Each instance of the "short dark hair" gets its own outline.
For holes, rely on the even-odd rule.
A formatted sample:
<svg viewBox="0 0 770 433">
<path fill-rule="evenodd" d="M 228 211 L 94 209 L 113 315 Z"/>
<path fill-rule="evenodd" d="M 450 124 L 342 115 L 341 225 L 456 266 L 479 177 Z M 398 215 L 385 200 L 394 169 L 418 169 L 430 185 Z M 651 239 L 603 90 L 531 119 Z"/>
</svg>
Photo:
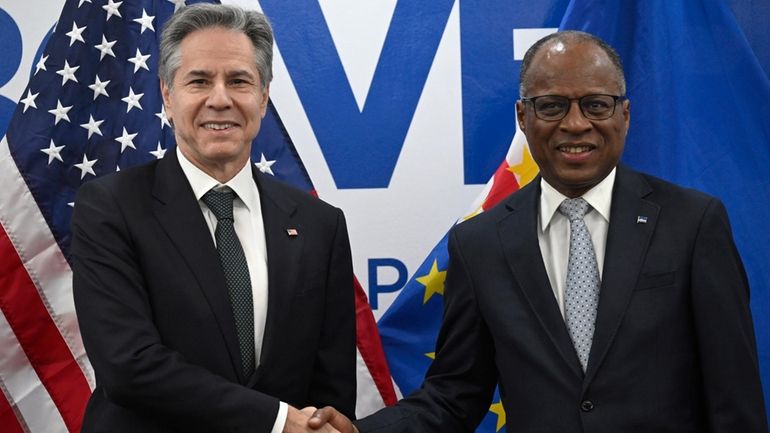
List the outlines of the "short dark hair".
<svg viewBox="0 0 770 433">
<path fill-rule="evenodd" d="M 618 83 L 620 88 L 621 96 L 626 94 L 626 85 L 623 67 L 620 57 L 614 49 L 602 39 L 594 35 L 580 31 L 567 30 L 553 33 L 542 38 L 533 44 L 527 51 L 524 56 L 520 69 L 520 83 L 519 90 L 520 96 L 524 97 L 530 85 L 528 73 L 535 55 L 547 44 L 552 41 L 557 42 L 562 42 L 566 44 L 585 43 L 593 44 L 601 49 L 608 57 L 615 68 L 618 76 Z"/>
<path fill-rule="evenodd" d="M 199 3 L 182 8 L 169 19 L 165 25 L 160 39 L 159 72 L 160 79 L 171 89 L 174 76 L 181 63 L 180 46 L 184 38 L 194 31 L 215 27 L 241 32 L 248 37 L 255 49 L 255 63 L 260 76 L 261 84 L 263 89 L 272 81 L 273 35 L 271 27 L 266 17 L 259 12 L 229 5 Z"/>
</svg>

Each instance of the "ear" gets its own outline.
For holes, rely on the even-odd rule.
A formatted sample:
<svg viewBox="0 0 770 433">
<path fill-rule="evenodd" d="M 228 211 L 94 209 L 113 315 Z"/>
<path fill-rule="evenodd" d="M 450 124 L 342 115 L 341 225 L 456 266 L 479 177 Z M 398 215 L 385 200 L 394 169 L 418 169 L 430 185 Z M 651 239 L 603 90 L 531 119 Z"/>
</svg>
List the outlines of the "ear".
<svg viewBox="0 0 770 433">
<path fill-rule="evenodd" d="M 160 81 L 160 86 L 162 97 L 163 104 L 165 108 L 166 116 L 171 123 L 173 116 L 173 108 L 171 102 L 170 94 L 170 90 L 163 80 Z"/>
<path fill-rule="evenodd" d="M 625 128 L 626 136 L 630 125 L 630 101 L 631 100 L 627 99 L 623 102 L 623 113 Z"/>
<path fill-rule="evenodd" d="M 524 119 L 525 115 L 525 110 L 524 103 L 520 100 L 516 102 L 516 115 L 519 128 L 522 132 L 525 132 L 526 128 L 525 127 L 525 123 Z"/>
<path fill-rule="evenodd" d="M 266 114 L 266 108 L 268 103 L 269 97 L 269 84 L 267 84 L 264 89 L 265 90 L 261 90 L 262 96 L 262 100 L 260 106 L 260 117 L 263 118 Z"/>
</svg>

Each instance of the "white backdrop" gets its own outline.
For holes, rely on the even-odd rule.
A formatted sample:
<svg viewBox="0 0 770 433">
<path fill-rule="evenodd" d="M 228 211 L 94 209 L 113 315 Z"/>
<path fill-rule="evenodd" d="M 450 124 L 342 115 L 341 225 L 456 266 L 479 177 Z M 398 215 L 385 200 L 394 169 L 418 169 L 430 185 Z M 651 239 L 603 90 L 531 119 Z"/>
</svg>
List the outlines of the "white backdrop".
<svg viewBox="0 0 770 433">
<path fill-rule="evenodd" d="M 436 243 L 469 206 L 482 189 L 482 185 L 464 185 L 463 180 L 462 123 L 459 20 L 458 4 L 455 3 L 420 98 L 389 186 L 376 189 L 337 189 L 281 55 L 280 40 L 277 41 L 271 97 L 300 155 L 321 198 L 343 209 L 347 216 L 356 274 L 368 294 L 368 260 L 372 258 L 394 258 L 404 263 L 410 277 Z M 364 104 L 397 0 L 321 0 L 320 4 L 359 109 Z M 16 21 L 22 36 L 23 48 L 21 65 L 13 79 L 0 89 L 0 94 L 14 101 L 21 97 L 29 78 L 29 72 L 35 62 L 34 56 L 44 36 L 57 20 L 64 2 L 60 0 L 0 0 L 0 6 Z M 379 318 L 398 293 L 380 294 L 374 318 Z M 394 268 L 381 268 L 377 277 L 380 284 L 393 283 L 397 277 Z M 262 10 L 257 0 L 226 0 L 222 2 Z M 335 109 L 332 100 L 328 109 Z"/>
</svg>

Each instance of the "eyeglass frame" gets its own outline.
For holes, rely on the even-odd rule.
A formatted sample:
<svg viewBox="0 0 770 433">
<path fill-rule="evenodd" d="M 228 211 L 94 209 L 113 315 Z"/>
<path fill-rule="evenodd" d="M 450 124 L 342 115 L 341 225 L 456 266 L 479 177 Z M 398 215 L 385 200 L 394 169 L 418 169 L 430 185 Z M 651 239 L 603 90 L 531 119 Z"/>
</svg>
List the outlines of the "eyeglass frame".
<svg viewBox="0 0 770 433">
<path fill-rule="evenodd" d="M 560 121 L 564 119 L 570 111 L 572 106 L 572 101 L 578 101 L 578 106 L 583 117 L 590 120 L 597 120 L 597 121 L 609 119 L 614 115 L 618 102 L 622 102 L 628 100 L 628 97 L 624 95 L 598 94 L 590 94 L 577 98 L 570 98 L 560 95 L 549 94 L 547 95 L 541 95 L 533 97 L 521 97 L 520 100 L 525 103 L 528 102 L 532 103 L 533 112 L 538 119 L 545 121 Z M 544 97 L 555 97 L 567 99 L 569 103 L 567 109 L 561 118 L 545 119 L 540 117 L 535 106 L 536 100 Z M 599 118 L 587 116 L 580 102 L 585 98 L 597 96 L 604 96 L 613 98 L 614 102 L 611 112 L 605 117 Z"/>
</svg>

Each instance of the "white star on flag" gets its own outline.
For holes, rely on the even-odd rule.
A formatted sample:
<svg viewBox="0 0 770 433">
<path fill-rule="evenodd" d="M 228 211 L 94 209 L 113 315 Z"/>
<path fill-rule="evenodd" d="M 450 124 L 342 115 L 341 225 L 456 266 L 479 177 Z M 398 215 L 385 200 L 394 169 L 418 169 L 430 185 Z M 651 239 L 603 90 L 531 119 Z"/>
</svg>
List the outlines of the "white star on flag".
<svg viewBox="0 0 770 433">
<path fill-rule="evenodd" d="M 109 80 L 102 82 L 97 74 L 95 78 L 95 82 L 87 87 L 94 91 L 93 99 L 95 100 L 99 95 L 103 95 L 109 97 L 108 93 L 106 91 L 106 86 L 111 82 Z"/>
<path fill-rule="evenodd" d="M 157 158 L 155 159 L 162 159 L 166 153 L 166 149 L 162 149 L 160 142 L 158 142 L 156 150 L 148 152 L 151 154 Z"/>
<path fill-rule="evenodd" d="M 123 1 L 117 3 L 112 0 L 108 0 L 108 4 L 101 6 L 107 13 L 106 22 L 114 15 L 120 18 L 123 18 L 119 11 L 119 7 L 122 5 Z"/>
<path fill-rule="evenodd" d="M 84 153 L 82 162 L 74 165 L 77 168 L 81 170 L 81 181 L 87 173 L 95 176 L 95 173 L 93 169 L 93 165 L 98 161 L 98 159 L 88 160 Z"/>
<path fill-rule="evenodd" d="M 39 149 L 40 151 L 48 155 L 48 165 L 50 165 L 54 159 L 56 159 L 63 163 L 63 160 L 60 154 L 61 151 L 66 145 L 56 146 L 52 139 L 48 148 Z"/>
<path fill-rule="evenodd" d="M 81 124 L 80 126 L 88 130 L 88 138 L 90 139 L 94 133 L 98 134 L 99 136 L 103 136 L 101 131 L 99 127 L 104 121 L 104 120 L 95 121 L 92 115 L 89 115 L 89 123 Z"/>
<path fill-rule="evenodd" d="M 78 81 L 74 74 L 80 66 L 70 66 L 67 60 L 65 60 L 65 64 L 63 69 L 56 71 L 56 73 L 62 76 L 62 86 L 68 81 L 73 81 L 77 83 Z"/>
<path fill-rule="evenodd" d="M 83 4 L 87 2 L 88 3 L 92 3 L 92 0 L 79 0 L 78 8 L 83 5 Z"/>
<path fill-rule="evenodd" d="M 171 127 L 171 125 L 166 115 L 165 110 L 165 106 L 161 104 L 161 112 L 157 113 L 155 113 L 155 116 L 159 118 L 161 123 L 161 130 L 164 126 L 168 126 Z"/>
<path fill-rule="evenodd" d="M 146 11 L 144 8 L 142 11 L 142 17 L 134 19 L 133 21 L 141 24 L 141 28 L 140 33 L 141 35 L 147 28 L 155 32 L 154 28 L 153 23 L 155 16 L 151 16 L 147 15 Z"/>
<path fill-rule="evenodd" d="M 100 60 L 104 59 L 105 55 L 109 55 L 114 58 L 116 57 L 112 49 L 112 47 L 116 44 L 117 40 L 113 41 L 108 41 L 104 35 L 102 35 L 102 43 L 94 46 L 101 52 L 100 56 Z"/>
<path fill-rule="evenodd" d="M 61 104 L 60 100 L 57 99 L 57 108 L 47 111 L 55 116 L 55 125 L 59 123 L 59 121 L 63 119 L 70 123 L 70 118 L 68 117 L 68 113 L 72 108 L 74 106 L 68 106 L 66 107 Z"/>
<path fill-rule="evenodd" d="M 274 176 L 271 166 L 277 161 L 273 160 L 267 160 L 263 152 L 261 158 L 259 162 L 255 163 L 255 166 L 263 173 L 269 174 Z"/>
<path fill-rule="evenodd" d="M 186 4 L 185 0 L 167 0 L 170 2 L 174 4 L 175 5 L 174 12 L 176 12 L 182 7 L 186 6 Z"/>
<path fill-rule="evenodd" d="M 143 55 L 137 47 L 135 57 L 127 59 L 129 62 L 134 64 L 134 74 L 141 68 L 149 71 L 146 61 L 152 56 L 149 54 Z"/>
<path fill-rule="evenodd" d="M 42 57 L 41 58 L 38 62 L 37 61 L 35 72 L 33 76 L 37 74 L 40 70 L 44 70 L 47 71 L 45 64 L 49 56 L 47 55 Z"/>
<path fill-rule="evenodd" d="M 133 139 L 139 134 L 137 133 L 129 134 L 124 126 L 123 128 L 123 132 L 121 136 L 114 139 L 120 143 L 121 143 L 121 154 L 127 148 L 129 147 L 136 150 L 135 144 L 134 146 Z"/>
<path fill-rule="evenodd" d="M 24 98 L 20 100 L 20 103 L 24 105 L 23 113 L 25 113 L 30 106 L 34 108 L 38 108 L 34 100 L 38 97 L 39 93 L 36 93 L 32 94 L 31 89 L 28 89 L 27 96 Z"/>
<path fill-rule="evenodd" d="M 136 107 L 142 111 L 142 107 L 139 101 L 144 95 L 144 93 L 135 94 L 131 86 L 129 89 L 129 94 L 125 97 L 120 99 L 128 104 L 126 112 L 130 112 L 132 108 Z"/>
<path fill-rule="evenodd" d="M 84 26 L 81 28 L 77 27 L 77 25 L 73 20 L 72 30 L 65 34 L 70 37 L 70 41 L 69 46 L 71 47 L 75 41 L 79 41 L 85 43 L 85 41 L 82 36 L 83 31 L 88 27 Z"/>
</svg>

